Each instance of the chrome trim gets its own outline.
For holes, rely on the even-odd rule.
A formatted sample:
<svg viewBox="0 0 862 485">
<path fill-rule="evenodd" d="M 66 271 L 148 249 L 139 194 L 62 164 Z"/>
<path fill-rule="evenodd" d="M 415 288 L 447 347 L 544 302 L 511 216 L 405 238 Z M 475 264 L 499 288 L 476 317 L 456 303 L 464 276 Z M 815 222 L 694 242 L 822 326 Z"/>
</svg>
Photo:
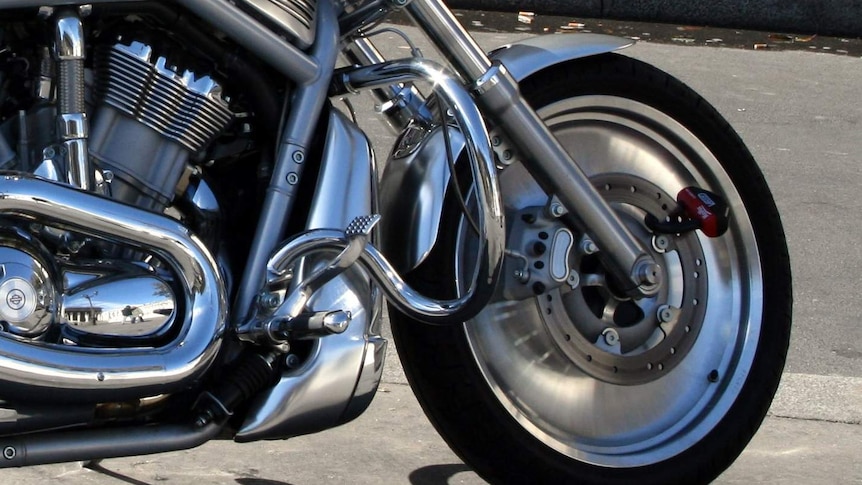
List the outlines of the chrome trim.
<svg viewBox="0 0 862 485">
<path fill-rule="evenodd" d="M 281 438 L 323 430 L 350 420 L 365 409 L 375 393 L 382 371 L 386 342 L 380 335 L 380 324 L 376 307 L 380 303 L 375 296 L 368 278 L 358 266 L 354 265 L 321 288 L 308 303 L 313 312 L 339 310 L 350 312 L 352 322 L 343 333 L 318 339 L 308 360 L 298 368 L 285 371 L 280 380 L 274 387 L 261 393 L 253 402 L 245 422 L 235 438 L 239 441 Z M 366 136 L 341 113 L 331 112 L 322 166 L 310 212 L 307 227 L 344 227 L 355 217 L 370 214 L 374 210 L 373 189 L 376 175 L 373 152 Z"/>
<path fill-rule="evenodd" d="M 137 266 L 123 268 L 118 266 L 119 272 L 110 276 L 96 277 L 80 285 L 68 287 L 64 295 L 61 312 L 66 322 L 76 330 L 90 334 L 139 337 L 153 334 L 174 320 L 175 311 L 177 306 L 173 292 L 165 281 Z"/>
<path fill-rule="evenodd" d="M 67 175 L 67 183 L 84 190 L 92 190 L 95 186 L 94 174 L 89 160 L 87 140 L 89 133 L 84 96 L 84 75 L 85 41 L 83 24 L 76 11 L 62 10 L 55 19 L 55 40 L 54 53 L 58 60 L 58 76 L 57 97 L 59 113 L 57 118 L 59 139 L 66 147 Z"/>
<path fill-rule="evenodd" d="M 42 247 L 31 243 L 24 238 L 9 234 L 3 234 L 0 238 L 0 291 L 0 319 L 4 320 L 7 331 L 13 334 L 32 338 L 43 334 L 56 320 L 59 296 L 53 267 Z"/>
<path fill-rule="evenodd" d="M 432 123 L 433 116 L 425 102 L 425 98 L 414 85 L 394 84 L 390 86 L 371 90 L 378 104 L 376 108 L 384 116 L 390 127 L 396 134 L 407 127 L 411 121 L 420 120 L 427 123 Z M 353 40 L 346 48 L 344 52 L 351 63 L 365 66 L 387 62 L 387 61 L 368 37 L 360 37 Z"/>
<path fill-rule="evenodd" d="M 86 114 L 82 113 L 67 113 L 58 115 L 58 119 L 60 128 L 60 134 L 63 140 L 70 140 L 86 138 L 88 136 L 89 126 Z"/>
<path fill-rule="evenodd" d="M 93 399 L 120 399 L 173 392 L 184 388 L 206 370 L 216 355 L 225 326 L 227 307 L 224 283 L 214 260 L 201 242 L 177 221 L 51 182 L 25 177 L 5 176 L 0 179 L 0 214 L 27 219 L 96 237 L 114 241 L 155 253 L 171 267 L 183 285 L 182 312 L 177 315 L 182 324 L 172 341 L 159 348 L 96 349 L 33 343 L 4 336 L 0 337 L 0 389 L 21 396 L 26 392 L 38 397 L 42 392 L 54 399 L 84 400 Z"/>
<path fill-rule="evenodd" d="M 86 138 L 68 139 L 63 144 L 66 149 L 66 157 L 68 161 L 68 170 L 66 182 L 87 191 L 95 187 L 89 181 L 91 172 Z"/>
<path fill-rule="evenodd" d="M 551 66 L 590 56 L 616 51 L 633 45 L 636 41 L 602 34 L 583 33 L 575 35 L 545 35 L 533 37 L 514 43 L 499 47 L 493 50 L 489 54 L 492 60 L 500 61 L 517 81 L 522 81 L 531 75 Z"/>
<path fill-rule="evenodd" d="M 405 282 L 394 267 L 374 246 L 369 244 L 364 249 L 358 262 L 372 277 L 385 293 L 389 303 L 411 318 L 433 324 L 451 324 L 467 320 L 483 309 L 488 301 L 484 299 L 485 281 L 476 284 L 459 298 L 452 300 L 439 300 L 427 297 L 416 291 Z M 316 229 L 302 233 L 291 240 L 274 254 L 269 266 L 280 273 L 302 258 L 321 253 L 327 253 L 344 251 L 351 244 L 343 231 L 331 229 Z M 493 281 L 496 282 L 497 275 L 492 275 Z M 490 292 L 495 288 L 492 284 Z"/>
<path fill-rule="evenodd" d="M 413 0 L 405 9 L 439 50 L 453 66 L 457 72 L 465 77 L 465 81 L 472 82 L 484 75 L 491 67 L 491 61 L 475 40 L 463 27 L 449 8 L 441 0 Z"/>
<path fill-rule="evenodd" d="M 467 294 L 456 300 L 442 302 L 419 295 L 406 285 L 390 263 L 371 246 L 363 253 L 362 262 L 376 277 L 389 298 L 400 310 L 426 322 L 441 323 L 450 318 L 461 317 L 465 320 L 482 309 L 491 297 L 501 268 L 505 246 L 505 226 L 503 209 L 497 179 L 497 171 L 487 131 L 481 113 L 459 82 L 438 64 L 424 59 L 409 59 L 340 71 L 333 79 L 342 84 L 335 87 L 337 91 L 345 92 L 351 89 L 368 89 L 421 79 L 430 82 L 440 102 L 449 107 L 464 137 L 477 189 L 475 193 L 482 244 L 477 263 L 477 269 Z M 290 251 L 280 251 L 278 256 L 291 258 Z"/>
<path fill-rule="evenodd" d="M 59 14 L 56 20 L 55 41 L 55 51 L 58 59 L 62 61 L 73 60 L 81 60 L 85 59 L 83 26 L 80 19 L 74 11 L 68 10 Z"/>
<path fill-rule="evenodd" d="M 492 88 L 499 82 L 500 76 L 504 75 L 507 71 L 506 67 L 498 61 L 492 61 L 491 67 L 473 83 L 473 91 L 481 96 L 483 94 Z"/>
</svg>

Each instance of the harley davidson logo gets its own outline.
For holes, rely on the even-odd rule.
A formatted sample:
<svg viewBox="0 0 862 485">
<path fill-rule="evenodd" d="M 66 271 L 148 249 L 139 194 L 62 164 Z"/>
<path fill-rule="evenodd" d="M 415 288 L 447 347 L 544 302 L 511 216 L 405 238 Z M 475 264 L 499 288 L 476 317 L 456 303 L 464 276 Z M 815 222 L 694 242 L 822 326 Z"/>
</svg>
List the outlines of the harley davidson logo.
<svg viewBox="0 0 862 485">
<path fill-rule="evenodd" d="M 8 293 L 6 298 L 6 302 L 9 307 L 14 310 L 21 310 L 26 304 L 26 297 L 23 291 L 18 289 L 14 289 Z"/>
</svg>

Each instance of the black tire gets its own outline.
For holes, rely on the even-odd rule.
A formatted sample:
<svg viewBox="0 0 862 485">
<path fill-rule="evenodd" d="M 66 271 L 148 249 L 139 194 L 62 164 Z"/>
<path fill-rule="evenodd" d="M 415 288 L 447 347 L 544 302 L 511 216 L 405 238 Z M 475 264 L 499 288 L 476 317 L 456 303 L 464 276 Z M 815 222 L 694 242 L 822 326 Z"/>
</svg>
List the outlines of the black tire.
<svg viewBox="0 0 862 485">
<path fill-rule="evenodd" d="M 562 131 L 570 130 L 574 137 L 608 136 L 628 139 L 631 129 L 646 137 L 641 148 L 651 154 L 661 144 L 674 144 L 664 156 L 687 159 L 661 162 L 670 168 L 680 166 L 680 178 L 694 178 L 708 189 L 744 206 L 731 215 L 731 229 L 721 238 L 707 240 L 699 234 L 681 238 L 677 250 L 684 281 L 692 280 L 683 252 L 694 251 L 698 267 L 703 262 L 702 280 L 725 277 L 742 295 L 740 306 L 722 310 L 734 334 L 727 341 L 714 338 L 713 327 L 719 325 L 709 301 L 690 304 L 704 313 L 686 310 L 693 286 L 685 288 L 680 315 L 707 320 L 702 325 L 686 322 L 664 333 L 665 337 L 694 328 L 687 350 L 661 370 L 649 363 L 651 375 L 641 369 L 619 378 L 579 357 L 578 348 L 564 349 L 558 335 L 544 335 L 530 345 L 544 342 L 552 356 L 547 362 L 529 361 L 530 368 L 497 362 L 517 360 L 520 347 L 513 345 L 504 356 L 488 342 L 512 340 L 504 329 L 522 324 L 488 308 L 492 316 L 446 327 L 425 326 L 393 311 L 391 317 L 393 333 L 407 378 L 430 421 L 458 455 L 487 481 L 494 483 L 701 483 L 713 480 L 740 454 L 762 422 L 779 382 L 789 344 L 792 300 L 789 257 L 779 216 L 766 182 L 742 141 L 715 109 L 681 82 L 644 63 L 614 53 L 576 61 L 541 72 L 522 82 L 521 91 L 540 114 L 574 112 L 548 124 Z M 573 421 L 571 435 L 561 435 L 565 419 L 540 415 L 543 409 L 565 409 L 564 416 L 583 416 L 581 401 L 564 397 L 569 374 L 572 389 L 586 381 L 618 396 L 666 396 L 666 401 L 644 411 L 636 399 L 601 402 L 608 412 L 595 412 L 595 426 Z M 429 259 L 408 277 L 413 284 L 439 296 L 451 295 L 453 246 L 458 234 L 458 208 L 449 210 L 444 226 L 449 229 Z M 619 417 L 653 412 L 663 420 L 678 419 L 677 414 L 656 410 L 694 401 L 688 414 L 680 410 L 685 429 L 633 417 L 633 429 L 657 430 L 655 436 L 626 437 L 623 427 L 603 435 L 602 426 L 616 427 Z M 554 369 L 554 385 L 561 389 L 560 400 L 536 383 L 524 384 L 510 375 L 517 369 L 525 381 L 544 378 L 556 358 L 575 370 Z M 678 380 L 678 375 L 698 368 L 695 359 L 711 359 L 721 351 L 728 364 L 693 380 Z M 593 167 L 592 176 L 609 188 L 617 180 Z M 598 161 L 597 166 L 612 173 L 626 161 Z M 523 300 L 543 314 L 544 295 Z M 574 159 L 590 164 L 590 155 L 572 146 Z M 729 248 L 734 258 L 708 257 L 714 244 L 719 254 Z M 627 363 L 636 357 L 620 354 L 613 362 Z M 683 388 L 666 388 L 665 382 L 687 382 Z M 725 302 L 721 288 L 711 288 L 711 294 Z M 615 207 L 631 204 L 620 194 Z M 702 388 L 697 398 L 679 397 Z M 598 113 L 601 122 L 583 118 Z M 641 357 L 655 349 L 645 345 Z M 534 349 L 524 354 L 534 357 L 541 353 Z M 653 387 L 664 389 L 662 394 L 651 394 Z M 570 328 L 583 332 L 574 320 Z M 569 298 L 560 290 L 558 299 Z"/>
</svg>

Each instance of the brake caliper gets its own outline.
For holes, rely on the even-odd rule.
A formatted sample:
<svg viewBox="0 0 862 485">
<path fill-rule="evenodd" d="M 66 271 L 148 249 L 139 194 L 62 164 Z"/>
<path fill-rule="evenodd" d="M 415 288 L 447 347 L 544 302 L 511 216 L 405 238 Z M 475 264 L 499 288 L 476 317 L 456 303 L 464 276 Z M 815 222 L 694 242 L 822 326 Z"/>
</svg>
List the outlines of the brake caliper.
<svg viewBox="0 0 862 485">
<path fill-rule="evenodd" d="M 707 237 L 719 237 L 725 233 L 729 224 L 729 207 L 723 199 L 716 194 L 697 187 L 686 187 L 677 194 L 677 206 L 665 220 L 660 220 L 652 214 L 647 214 L 644 221 L 647 227 L 655 233 L 668 234 L 680 234 L 700 229 Z"/>
</svg>

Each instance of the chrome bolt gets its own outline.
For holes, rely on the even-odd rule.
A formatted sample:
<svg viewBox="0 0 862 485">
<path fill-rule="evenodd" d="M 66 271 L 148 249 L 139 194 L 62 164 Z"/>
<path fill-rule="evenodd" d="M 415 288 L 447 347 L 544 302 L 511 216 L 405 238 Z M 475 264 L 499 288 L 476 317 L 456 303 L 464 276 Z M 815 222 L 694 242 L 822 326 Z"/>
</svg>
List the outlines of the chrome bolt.
<svg viewBox="0 0 862 485">
<path fill-rule="evenodd" d="M 41 6 L 43 7 L 39 7 L 38 14 L 38 16 L 42 19 L 46 19 L 50 18 L 53 14 L 54 13 L 54 9 L 53 7 L 45 6 Z"/>
<path fill-rule="evenodd" d="M 585 254 L 590 255 L 594 254 L 600 250 L 592 240 L 588 238 L 583 238 L 579 246 L 580 251 Z"/>
<path fill-rule="evenodd" d="M 660 323 L 668 323 L 673 320 L 677 313 L 674 308 L 668 305 L 663 305 L 658 308 L 657 313 L 657 318 Z"/>
<path fill-rule="evenodd" d="M 557 203 L 553 203 L 550 207 L 550 211 L 552 216 L 557 218 L 561 217 L 566 214 L 566 209 L 564 208 L 562 204 Z"/>
<path fill-rule="evenodd" d="M 14 459 L 16 457 L 17 453 L 16 449 L 12 446 L 8 446 L 3 449 L 3 455 L 5 459 L 10 460 Z"/>
<path fill-rule="evenodd" d="M 620 344 L 620 338 L 616 330 L 611 328 L 607 328 L 602 332 L 602 336 L 603 336 L 606 344 L 610 346 L 615 346 Z"/>
<path fill-rule="evenodd" d="M 578 287 L 580 283 L 580 279 L 579 275 L 576 271 L 572 270 L 567 278 L 566 282 L 573 290 L 577 288 Z"/>
<path fill-rule="evenodd" d="M 262 293 L 259 298 L 260 305 L 265 308 L 272 309 L 278 307 L 280 303 L 280 299 L 277 294 L 269 293 Z"/>
<path fill-rule="evenodd" d="M 495 147 L 500 146 L 501 144 L 501 140 L 499 136 L 494 136 L 491 141 L 492 145 Z"/>
<path fill-rule="evenodd" d="M 297 150 L 293 153 L 292 158 L 295 163 L 300 164 L 304 162 L 304 155 L 302 151 Z"/>
<path fill-rule="evenodd" d="M 78 11 L 79 9 L 79 14 L 82 18 L 86 18 L 92 14 L 93 8 L 92 4 L 87 4 L 79 6 Z"/>
<path fill-rule="evenodd" d="M 671 243 L 669 237 L 665 235 L 657 235 L 652 238 L 653 249 L 660 253 L 665 253 L 669 248 Z"/>
<path fill-rule="evenodd" d="M 511 160 L 513 156 L 513 154 L 511 150 L 505 150 L 503 153 L 503 159 L 507 161 Z"/>
<path fill-rule="evenodd" d="M 298 181 L 299 178 L 297 174 L 293 172 L 292 172 L 287 175 L 287 181 L 290 185 L 294 185 L 299 182 Z"/>
<path fill-rule="evenodd" d="M 56 156 L 56 152 L 53 147 L 50 147 L 50 146 L 43 149 L 43 159 L 52 159 Z"/>
<path fill-rule="evenodd" d="M 530 277 L 529 270 L 516 269 L 513 273 L 514 278 L 520 282 L 524 284 L 528 282 Z"/>
</svg>

